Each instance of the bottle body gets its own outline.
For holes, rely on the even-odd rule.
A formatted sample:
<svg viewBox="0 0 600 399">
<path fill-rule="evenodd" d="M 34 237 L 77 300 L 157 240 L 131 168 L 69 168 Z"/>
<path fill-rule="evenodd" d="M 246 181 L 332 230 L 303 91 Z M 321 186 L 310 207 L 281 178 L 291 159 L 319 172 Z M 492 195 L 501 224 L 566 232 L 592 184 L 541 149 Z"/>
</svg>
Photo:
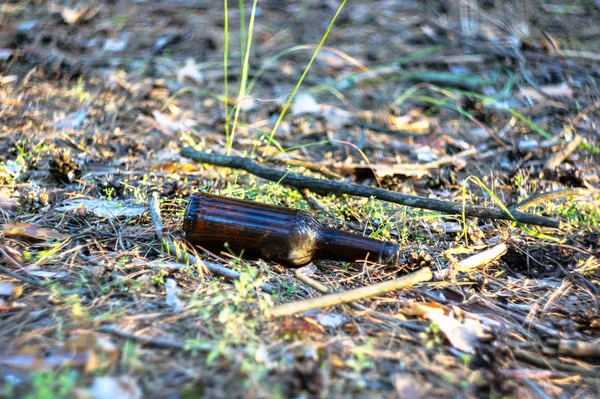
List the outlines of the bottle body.
<svg viewBox="0 0 600 399">
<path fill-rule="evenodd" d="M 278 262 L 287 267 L 299 267 L 309 263 L 314 259 L 324 259 L 346 261 L 352 261 L 368 259 L 375 262 L 392 263 L 397 261 L 398 245 L 324 227 L 310 214 L 303 211 L 248 201 L 206 194 L 194 194 L 190 198 L 184 217 L 184 237 L 192 244 L 218 253 L 226 248 L 237 255 L 242 255 L 247 258 L 260 258 Z"/>
</svg>

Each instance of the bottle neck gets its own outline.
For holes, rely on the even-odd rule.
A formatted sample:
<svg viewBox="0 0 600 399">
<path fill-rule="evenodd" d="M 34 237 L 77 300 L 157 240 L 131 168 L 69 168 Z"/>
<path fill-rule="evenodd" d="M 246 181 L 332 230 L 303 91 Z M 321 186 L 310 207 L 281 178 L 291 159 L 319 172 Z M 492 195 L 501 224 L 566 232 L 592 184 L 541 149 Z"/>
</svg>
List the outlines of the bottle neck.
<svg viewBox="0 0 600 399">
<path fill-rule="evenodd" d="M 385 264 L 397 264 L 399 255 L 400 245 L 389 242 L 386 242 L 322 226 L 317 237 L 317 249 L 315 258 L 352 262 L 364 260 Z"/>
</svg>

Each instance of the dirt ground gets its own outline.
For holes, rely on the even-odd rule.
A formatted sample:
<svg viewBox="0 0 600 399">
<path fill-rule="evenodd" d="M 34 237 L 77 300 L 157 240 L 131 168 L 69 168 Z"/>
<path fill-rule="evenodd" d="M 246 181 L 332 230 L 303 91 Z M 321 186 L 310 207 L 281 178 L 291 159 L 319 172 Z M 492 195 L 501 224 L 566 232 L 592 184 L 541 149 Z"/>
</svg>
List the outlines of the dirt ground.
<svg viewBox="0 0 600 399">
<path fill-rule="evenodd" d="M 226 37 L 222 2 L 185 0 L 11 1 L 0 3 L 0 397 L 56 398 L 337 397 L 591 398 L 600 396 L 600 191 L 600 7 L 597 2 L 403 1 L 364 1 L 345 4 L 288 109 L 286 103 L 338 9 L 340 1 L 258 1 L 252 20 L 252 2 L 246 2 L 242 27 L 238 2 L 229 2 L 229 33 Z M 210 253 L 182 244 L 182 218 L 189 195 L 199 191 L 307 210 L 325 225 L 402 244 L 399 265 L 318 261 L 297 272 L 272 262 L 246 260 L 226 252 Z M 179 153 L 186 146 L 204 152 L 252 158 L 266 167 L 317 178 L 354 183 L 423 197 L 525 212 L 559 220 L 558 229 L 494 219 L 470 218 L 373 199 L 296 189 L 240 170 L 197 163 Z M 348 291 L 406 275 L 423 267 L 434 271 L 429 281 L 348 304 L 270 318 L 272 307 L 321 295 L 319 283 L 332 292 Z M 161 242 L 148 206 L 157 198 L 165 237 Z M 498 255 L 469 269 L 465 259 L 490 249 Z M 255 24 L 246 69 L 242 52 L 251 20 Z M 240 277 L 233 280 L 209 272 L 208 266 L 233 269 Z M 222 66 L 226 47 L 230 53 L 227 71 Z M 238 99 L 240 83 L 248 90 Z"/>
</svg>

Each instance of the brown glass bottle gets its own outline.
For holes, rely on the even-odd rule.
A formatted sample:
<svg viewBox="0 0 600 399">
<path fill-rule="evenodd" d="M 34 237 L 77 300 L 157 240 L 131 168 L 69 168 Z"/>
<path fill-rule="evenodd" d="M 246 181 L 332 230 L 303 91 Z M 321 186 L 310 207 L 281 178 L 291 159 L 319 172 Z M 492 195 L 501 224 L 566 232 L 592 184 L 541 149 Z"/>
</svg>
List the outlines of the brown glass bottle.
<svg viewBox="0 0 600 399">
<path fill-rule="evenodd" d="M 192 244 L 217 252 L 223 251 L 225 242 L 230 250 L 237 254 L 243 253 L 244 257 L 253 259 L 260 258 L 277 262 L 288 267 L 300 267 L 315 259 L 346 261 L 368 260 L 380 263 L 392 264 L 398 262 L 399 245 L 341 231 L 323 226 L 310 214 L 304 211 L 208 194 L 195 194 L 190 197 L 185 213 L 183 226 L 185 239 Z"/>
</svg>

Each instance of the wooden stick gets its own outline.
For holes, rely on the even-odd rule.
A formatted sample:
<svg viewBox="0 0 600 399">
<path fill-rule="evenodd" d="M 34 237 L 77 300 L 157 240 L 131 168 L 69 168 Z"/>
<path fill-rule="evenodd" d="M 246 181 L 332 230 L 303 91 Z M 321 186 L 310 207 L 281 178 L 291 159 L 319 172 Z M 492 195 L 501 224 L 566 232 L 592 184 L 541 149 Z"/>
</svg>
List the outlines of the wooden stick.
<svg viewBox="0 0 600 399">
<path fill-rule="evenodd" d="M 568 364 L 565 364 L 555 360 L 551 360 L 516 348 L 513 352 L 515 358 L 520 361 L 545 369 L 555 370 L 565 372 L 572 373 L 595 378 L 600 378 L 600 371 L 585 368 Z"/>
<path fill-rule="evenodd" d="M 558 354 L 576 357 L 581 357 L 600 358 L 600 343 L 578 341 L 574 340 L 569 340 L 559 339 L 557 340 L 553 339 L 547 341 L 547 344 L 551 345 L 556 347 Z"/>
<path fill-rule="evenodd" d="M 415 331 L 422 332 L 426 330 L 425 326 L 418 325 L 414 323 L 397 319 L 388 314 L 383 313 L 366 307 L 357 303 L 350 303 L 349 306 L 354 309 L 360 312 L 367 313 L 377 319 L 384 321 L 386 321 L 404 328 Z M 296 269 L 295 274 L 296 278 L 303 282 L 312 288 L 324 294 L 329 294 L 333 292 L 330 288 L 313 279 L 302 272 L 302 268 Z"/>
<path fill-rule="evenodd" d="M 486 265 L 498 259 L 504 255 L 507 251 L 507 245 L 504 243 L 495 246 L 484 251 L 474 255 L 462 260 L 457 263 L 457 267 L 458 271 L 465 272 L 471 271 L 471 270 L 480 266 Z"/>
<path fill-rule="evenodd" d="M 512 216 L 501 209 L 481 206 L 469 205 L 454 202 L 409 195 L 378 188 L 368 187 L 355 184 L 319 179 L 300 175 L 262 166 L 250 159 L 238 156 L 228 156 L 197 151 L 190 147 L 181 148 L 181 155 L 198 162 L 244 170 L 250 173 L 268 180 L 278 182 L 299 189 L 308 189 L 314 192 L 329 194 L 348 194 L 368 198 L 373 197 L 385 201 L 418 208 L 428 209 L 445 213 L 473 217 L 510 220 L 516 220 L 522 223 L 558 228 L 559 224 L 558 220 L 517 211 L 511 212 Z"/>
<path fill-rule="evenodd" d="M 432 279 L 432 274 L 430 269 L 426 267 L 415 272 L 396 279 L 377 284 L 359 288 L 354 290 L 330 294 L 315 298 L 292 302 L 276 306 L 271 309 L 271 316 L 275 317 L 295 314 L 309 310 L 322 308 L 352 302 L 388 292 L 402 289 L 424 281 L 428 281 Z"/>
<path fill-rule="evenodd" d="M 184 342 L 170 340 L 162 338 L 155 338 L 133 334 L 116 328 L 114 325 L 103 325 L 96 329 L 98 331 L 102 333 L 111 335 L 122 338 L 144 345 L 152 347 L 184 350 L 186 346 Z"/>
<path fill-rule="evenodd" d="M 582 141 L 582 137 L 579 135 L 575 135 L 573 139 L 566 144 L 563 148 L 555 153 L 547 162 L 545 166 L 545 170 L 549 171 L 553 171 L 555 169 L 567 159 L 577 148 Z"/>
</svg>

